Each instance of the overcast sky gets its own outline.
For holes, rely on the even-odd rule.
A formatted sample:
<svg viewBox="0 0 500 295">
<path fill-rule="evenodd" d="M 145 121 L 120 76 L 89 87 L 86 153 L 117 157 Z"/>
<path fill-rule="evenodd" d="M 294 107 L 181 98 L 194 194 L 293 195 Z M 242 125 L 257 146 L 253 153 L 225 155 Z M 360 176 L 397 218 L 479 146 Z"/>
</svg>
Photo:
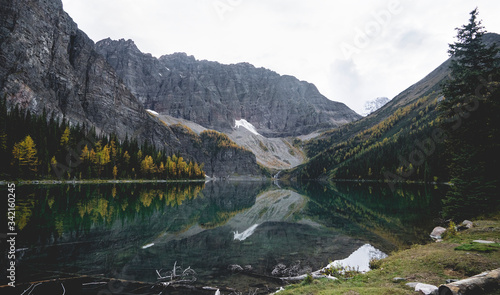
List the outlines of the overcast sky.
<svg viewBox="0 0 500 295">
<path fill-rule="evenodd" d="M 64 8 L 84 32 L 96 42 L 105 38 L 134 40 L 140 50 L 158 57 L 176 52 L 184 52 L 197 58 L 220 62 L 226 64 L 246 62 L 313 83 L 329 99 L 343 102 L 358 113 L 364 113 L 364 102 L 383 96 L 392 98 L 419 80 L 447 59 L 448 43 L 454 42 L 456 34 L 455 28 L 467 23 L 469 19 L 469 14 L 477 5 L 480 17 L 487 31 L 500 33 L 500 1 L 494 0 L 433 0 L 409 1 L 405 0 L 347 1 L 315 0 L 63 0 Z"/>
</svg>

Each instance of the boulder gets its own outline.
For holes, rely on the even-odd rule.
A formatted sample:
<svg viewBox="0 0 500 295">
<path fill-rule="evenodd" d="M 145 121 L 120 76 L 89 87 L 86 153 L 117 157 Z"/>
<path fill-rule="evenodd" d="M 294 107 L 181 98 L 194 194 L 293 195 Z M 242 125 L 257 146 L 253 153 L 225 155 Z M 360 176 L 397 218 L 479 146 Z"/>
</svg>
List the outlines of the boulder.
<svg viewBox="0 0 500 295">
<path fill-rule="evenodd" d="M 415 282 L 410 282 L 405 284 L 408 288 L 412 289 L 416 289 L 414 288 L 419 284 L 421 283 Z"/>
<path fill-rule="evenodd" d="M 437 241 L 442 239 L 442 235 L 446 232 L 447 229 L 439 226 L 434 228 L 430 235 L 431 238 Z"/>
<path fill-rule="evenodd" d="M 457 229 L 460 230 L 465 230 L 469 229 L 473 227 L 473 222 L 468 220 L 464 220 L 462 223 L 457 226 Z"/>
<path fill-rule="evenodd" d="M 418 283 L 415 287 L 415 291 L 417 292 L 421 292 L 426 295 L 431 295 L 438 294 L 438 287 L 432 285 L 420 283 Z"/>
</svg>

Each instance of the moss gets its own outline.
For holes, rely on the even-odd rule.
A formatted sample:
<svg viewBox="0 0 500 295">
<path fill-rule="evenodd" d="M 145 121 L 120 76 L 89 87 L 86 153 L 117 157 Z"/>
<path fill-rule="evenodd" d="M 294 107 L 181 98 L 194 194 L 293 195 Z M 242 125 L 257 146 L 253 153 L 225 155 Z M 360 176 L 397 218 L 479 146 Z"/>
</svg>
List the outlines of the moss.
<svg viewBox="0 0 500 295">
<path fill-rule="evenodd" d="M 455 250 L 468 251 L 472 251 L 488 253 L 500 250 L 500 245 L 499 243 L 489 244 L 475 243 L 471 243 L 469 244 L 464 244 L 459 246 L 455 248 Z"/>
</svg>

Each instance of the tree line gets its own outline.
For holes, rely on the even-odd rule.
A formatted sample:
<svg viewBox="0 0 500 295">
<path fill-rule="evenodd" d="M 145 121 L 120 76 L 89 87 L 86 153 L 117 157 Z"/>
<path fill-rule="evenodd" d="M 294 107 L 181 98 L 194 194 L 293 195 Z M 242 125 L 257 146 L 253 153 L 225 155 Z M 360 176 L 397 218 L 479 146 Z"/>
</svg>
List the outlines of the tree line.
<svg viewBox="0 0 500 295">
<path fill-rule="evenodd" d="M 67 120 L 56 117 L 53 111 L 50 117 L 45 109 L 41 115 L 34 115 L 28 110 L 21 110 L 16 106 L 9 111 L 4 97 L 0 103 L 0 150 L 1 156 L 0 175 L 5 179 L 204 179 L 203 165 L 186 159 L 176 154 L 170 154 L 165 150 L 159 149 L 147 142 L 141 143 L 127 137 L 121 142 L 116 135 L 97 134 L 95 128 L 90 128 L 82 124 L 70 124 Z"/>
</svg>

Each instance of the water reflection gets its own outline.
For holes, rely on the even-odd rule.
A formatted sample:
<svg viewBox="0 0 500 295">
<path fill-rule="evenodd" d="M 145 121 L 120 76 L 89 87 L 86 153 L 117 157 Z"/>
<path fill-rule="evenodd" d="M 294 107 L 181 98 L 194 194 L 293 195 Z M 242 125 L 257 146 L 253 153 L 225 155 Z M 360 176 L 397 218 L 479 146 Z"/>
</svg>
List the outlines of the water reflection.
<svg viewBox="0 0 500 295">
<path fill-rule="evenodd" d="M 156 270 L 170 268 L 176 263 L 196 270 L 199 284 L 231 287 L 243 291 L 253 286 L 277 284 L 263 277 L 271 276 L 277 265 L 286 265 L 288 269 L 298 273 L 320 269 L 331 261 L 344 259 L 368 243 L 385 252 L 426 239 L 430 225 L 425 223 L 439 208 L 435 195 L 441 192 L 421 186 L 402 187 L 394 194 L 381 185 L 342 183 L 327 187 L 314 183 L 279 188 L 269 183 L 241 182 L 216 182 L 204 184 L 132 184 L 98 185 L 22 186 L 18 188 L 18 209 L 19 249 L 27 248 L 20 252 L 18 281 L 30 282 L 72 274 L 98 275 L 147 282 L 156 282 Z M 247 271 L 235 272 L 233 265 L 240 266 Z"/>
<path fill-rule="evenodd" d="M 307 215 L 329 227 L 335 227 L 351 237 L 356 237 L 368 240 L 371 244 L 388 252 L 400 248 L 404 248 L 416 243 L 422 243 L 428 240 L 428 233 L 433 226 L 441 208 L 440 198 L 445 194 L 446 187 L 442 187 L 410 184 L 400 184 L 394 192 L 384 183 L 373 183 L 339 182 L 331 186 L 325 186 L 312 182 L 295 187 L 300 193 L 306 195 L 310 198 Z"/>
<path fill-rule="evenodd" d="M 254 224 L 249 228 L 241 233 L 238 233 L 238 231 L 233 232 L 234 234 L 234 240 L 244 241 L 245 240 L 251 236 L 255 231 L 259 224 Z"/>
<path fill-rule="evenodd" d="M 380 260 L 388 256 L 383 252 L 369 244 L 365 244 L 350 255 L 346 258 L 341 260 L 335 260 L 326 267 L 338 267 L 340 266 L 345 268 L 354 267 L 355 270 L 362 272 L 366 272 L 370 270 L 369 264 L 372 259 Z"/>
</svg>

